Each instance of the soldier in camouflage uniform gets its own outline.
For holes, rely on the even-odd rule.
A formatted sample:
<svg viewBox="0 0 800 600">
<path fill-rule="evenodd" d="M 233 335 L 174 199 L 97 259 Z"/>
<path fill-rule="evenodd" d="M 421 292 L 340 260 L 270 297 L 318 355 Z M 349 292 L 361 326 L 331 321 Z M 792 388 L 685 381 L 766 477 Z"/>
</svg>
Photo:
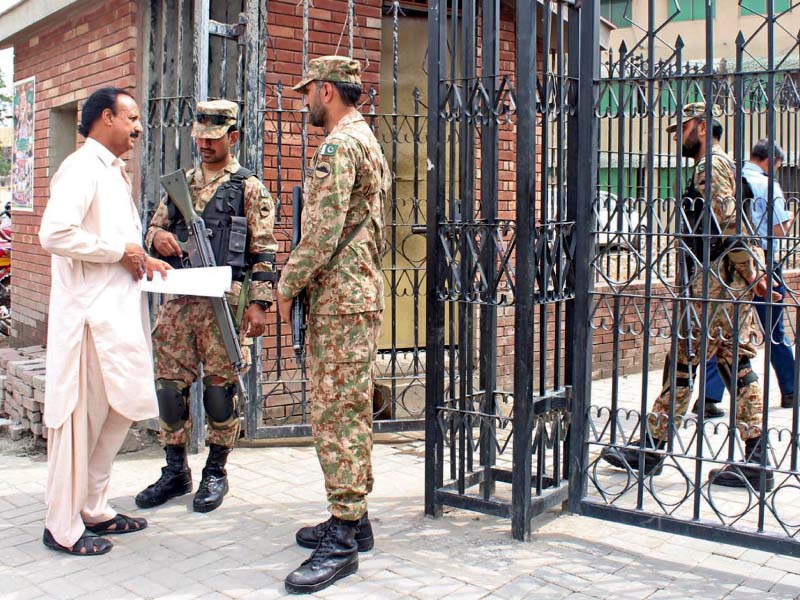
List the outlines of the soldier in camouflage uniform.
<svg viewBox="0 0 800 600">
<path fill-rule="evenodd" d="M 286 578 L 286 590 L 295 593 L 310 593 L 321 589 L 358 570 L 358 551 L 369 550 L 374 543 L 365 500 L 372 487 L 372 378 L 384 305 L 381 254 L 384 241 L 382 210 L 390 184 L 390 171 L 374 134 L 355 107 L 361 92 L 359 61 L 332 55 L 311 60 L 303 80 L 293 89 L 303 92 L 311 123 L 330 132 L 316 152 L 306 176 L 302 220 L 302 241 L 293 251 L 278 284 L 278 306 L 283 319 L 289 318 L 292 298 L 306 287 L 309 299 L 308 335 L 309 345 L 308 369 L 311 395 L 311 419 L 316 450 L 324 476 L 331 517 L 323 523 L 298 530 L 296 538 L 300 545 L 316 549 L 312 556 Z"/>
<path fill-rule="evenodd" d="M 197 379 L 199 362 L 203 364 L 203 397 L 208 423 L 209 456 L 193 503 L 194 511 L 207 512 L 219 507 L 228 489 L 225 462 L 239 434 L 239 416 L 236 404 L 236 375 L 229 361 L 210 300 L 202 297 L 184 296 L 170 299 L 161 307 L 153 334 L 161 432 L 167 460 L 160 479 L 136 496 L 137 505 L 144 508 L 156 506 L 192 490 L 191 473 L 187 464 L 185 446 L 192 427 L 189 399 L 189 386 Z M 196 119 L 192 130 L 201 158 L 201 165 L 186 174 L 195 209 L 212 233 L 210 240 L 217 264 L 232 266 L 234 280 L 228 299 L 235 316 L 241 318 L 240 338 L 263 335 L 266 325 L 266 313 L 273 299 L 273 264 L 277 244 L 273 235 L 274 207 L 272 198 L 260 181 L 231 155 L 231 148 L 238 140 L 238 104 L 225 100 L 197 102 Z M 153 217 L 145 237 L 145 247 L 177 268 L 188 266 L 188 257 L 182 253 L 178 240 L 186 241 L 187 231 L 183 218 L 169 199 L 165 197 Z"/>
<path fill-rule="evenodd" d="M 761 463 L 762 393 L 750 361 L 756 354 L 753 339 L 756 327 L 751 303 L 755 291 L 763 281 L 763 253 L 755 233 L 747 230 L 748 219 L 741 219 L 741 235 L 737 235 L 736 169 L 733 161 L 719 145 L 723 127 L 714 119 L 712 129 L 710 231 L 717 236 L 710 240 L 709 299 L 716 300 L 708 305 L 708 329 L 703 331 L 700 323 L 692 323 L 693 348 L 691 354 L 686 338 L 678 342 L 674 414 L 676 430 L 680 426 L 690 400 L 695 370 L 701 359 L 716 356 L 720 374 L 730 387 L 734 383 L 731 371 L 735 353 L 738 349 L 738 370 L 735 378 L 737 427 L 745 445 L 745 461 L 753 463 Z M 699 236 L 703 231 L 701 213 L 708 169 L 706 164 L 707 132 L 706 107 L 704 103 L 693 103 L 684 107 L 682 124 L 683 134 L 682 157 L 695 159 L 694 171 L 683 201 L 684 209 L 693 225 L 692 231 Z M 644 444 L 646 448 L 663 449 L 668 439 L 671 388 L 670 363 L 668 359 L 664 367 L 663 388 L 648 417 L 650 435 Z M 732 487 L 759 486 L 759 469 L 748 466 L 727 467 L 710 471 L 710 483 Z M 640 440 L 625 448 L 607 447 L 600 455 L 615 467 L 638 469 Z M 646 474 L 660 474 L 664 456 L 654 451 L 645 451 L 644 470 Z M 702 298 L 703 269 L 695 269 L 689 281 L 692 297 Z M 739 306 L 738 347 L 734 343 L 734 300 L 742 302 Z M 707 335 L 707 357 L 698 354 L 699 340 Z M 699 264 L 703 261 L 702 244 L 694 244 L 692 250 Z M 773 474 L 767 471 L 767 489 L 773 488 Z M 711 110 L 716 118 L 722 113 L 715 105 Z M 702 303 L 694 306 L 697 315 L 701 314 Z M 674 132 L 678 125 L 671 125 L 666 131 Z"/>
</svg>

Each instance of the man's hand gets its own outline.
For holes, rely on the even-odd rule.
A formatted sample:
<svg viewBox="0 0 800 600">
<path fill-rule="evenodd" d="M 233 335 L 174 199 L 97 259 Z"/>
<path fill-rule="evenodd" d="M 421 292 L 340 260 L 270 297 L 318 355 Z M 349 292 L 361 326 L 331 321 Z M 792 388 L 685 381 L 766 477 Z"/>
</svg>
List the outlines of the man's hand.
<svg viewBox="0 0 800 600">
<path fill-rule="evenodd" d="M 279 315 L 284 323 L 290 323 L 291 317 L 292 298 L 287 298 L 283 296 L 276 290 L 275 292 L 277 297 L 278 309 Z"/>
<path fill-rule="evenodd" d="M 161 260 L 148 256 L 147 255 L 145 265 L 147 281 L 152 280 L 154 273 L 158 271 L 161 275 L 162 279 L 167 279 L 167 270 L 172 270 L 172 267 L 167 263 Z"/>
<path fill-rule="evenodd" d="M 125 245 L 125 249 L 122 257 L 120 260 L 121 265 L 131 274 L 134 280 L 138 281 L 146 274 L 145 262 L 147 257 L 142 246 L 130 243 Z"/>
<path fill-rule="evenodd" d="M 177 239 L 173 234 L 168 231 L 159 228 L 154 235 L 152 245 L 161 256 L 182 256 L 182 251 Z"/>
<path fill-rule="evenodd" d="M 267 313 L 260 305 L 253 303 L 248 306 L 243 316 L 242 329 L 246 337 L 259 337 L 265 333 L 267 322 Z"/>
</svg>

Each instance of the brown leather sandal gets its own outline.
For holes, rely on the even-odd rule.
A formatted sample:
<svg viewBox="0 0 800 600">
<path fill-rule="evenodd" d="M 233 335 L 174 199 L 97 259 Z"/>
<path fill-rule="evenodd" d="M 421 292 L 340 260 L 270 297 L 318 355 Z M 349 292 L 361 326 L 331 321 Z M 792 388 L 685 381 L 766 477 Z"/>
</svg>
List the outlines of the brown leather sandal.
<svg viewBox="0 0 800 600">
<path fill-rule="evenodd" d="M 49 530 L 45 528 L 42 540 L 44 545 L 53 550 L 79 556 L 94 556 L 108 553 L 113 547 L 113 543 L 109 540 L 105 539 L 87 531 L 80 537 L 72 547 L 68 547 L 58 544 Z"/>
<path fill-rule="evenodd" d="M 89 525 L 87 523 L 86 528 L 93 533 L 98 535 L 123 534 L 142 530 L 147 527 L 147 521 L 143 518 L 134 518 L 122 514 L 118 514 L 113 518 L 103 522 Z"/>
</svg>

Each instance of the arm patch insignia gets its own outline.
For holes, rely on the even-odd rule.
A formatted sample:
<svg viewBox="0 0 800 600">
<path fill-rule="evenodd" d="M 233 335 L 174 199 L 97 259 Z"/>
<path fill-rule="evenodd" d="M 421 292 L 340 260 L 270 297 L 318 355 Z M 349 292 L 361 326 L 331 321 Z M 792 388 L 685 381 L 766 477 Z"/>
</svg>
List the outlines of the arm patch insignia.
<svg viewBox="0 0 800 600">
<path fill-rule="evenodd" d="M 335 155 L 338 148 L 338 144 L 327 143 L 323 144 L 320 150 L 320 155 L 325 156 L 331 156 Z"/>
<path fill-rule="evenodd" d="M 318 162 L 315 167 L 315 177 L 320 178 L 325 178 L 331 173 L 331 169 L 328 163 L 324 162 Z"/>
</svg>

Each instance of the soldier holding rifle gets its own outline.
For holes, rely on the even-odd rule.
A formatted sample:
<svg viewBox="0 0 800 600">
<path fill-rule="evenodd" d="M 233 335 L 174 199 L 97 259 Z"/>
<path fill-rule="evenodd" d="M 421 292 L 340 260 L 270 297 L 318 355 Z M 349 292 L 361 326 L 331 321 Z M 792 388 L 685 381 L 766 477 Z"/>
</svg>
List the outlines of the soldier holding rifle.
<svg viewBox="0 0 800 600">
<path fill-rule="evenodd" d="M 372 489 L 372 378 L 384 305 L 381 254 L 384 241 L 382 209 L 390 186 L 390 171 L 376 138 L 355 106 L 362 92 L 359 62 L 345 57 L 329 56 L 311 60 L 302 80 L 294 89 L 303 93 L 311 125 L 325 128 L 329 133 L 316 152 L 305 180 L 305 205 L 302 216 L 302 237 L 281 275 L 277 295 L 281 317 L 288 320 L 293 299 L 305 289 L 309 296 L 308 328 L 309 354 L 307 362 L 311 396 L 311 418 L 315 445 L 324 476 L 331 518 L 315 526 L 301 528 L 295 537 L 301 546 L 315 548 L 314 553 L 286 578 L 286 589 L 292 593 L 311 593 L 322 589 L 357 570 L 359 552 L 373 547 L 372 529 L 367 514 L 367 495 Z"/>
<path fill-rule="evenodd" d="M 241 368 L 247 366 L 231 323 L 240 323 L 241 336 L 255 337 L 264 334 L 268 309 L 273 298 L 275 238 L 273 234 L 274 214 L 273 200 L 261 182 L 232 156 L 231 149 L 238 140 L 238 105 L 226 100 L 197 102 L 196 119 L 192 130 L 201 158 L 201 167 L 188 170 L 186 177 L 196 215 L 201 215 L 206 230 L 195 236 L 176 200 L 165 198 L 154 215 L 145 238 L 146 247 L 176 268 L 205 265 L 184 253 L 185 243 L 205 234 L 216 266 L 231 265 L 234 281 L 227 303 L 189 295 L 170 299 L 161 308 L 153 334 L 157 394 L 161 432 L 167 462 L 159 479 L 136 496 L 136 504 L 143 508 L 158 506 L 170 499 L 191 492 L 192 483 L 185 447 L 192 425 L 189 397 L 190 386 L 198 377 L 200 362 L 203 366 L 203 400 L 209 427 L 208 437 L 210 451 L 193 504 L 194 511 L 208 512 L 219 507 L 228 488 L 225 466 L 227 458 L 239 435 L 239 419 L 235 385 L 240 381 L 239 400 L 242 401 Z"/>
</svg>

